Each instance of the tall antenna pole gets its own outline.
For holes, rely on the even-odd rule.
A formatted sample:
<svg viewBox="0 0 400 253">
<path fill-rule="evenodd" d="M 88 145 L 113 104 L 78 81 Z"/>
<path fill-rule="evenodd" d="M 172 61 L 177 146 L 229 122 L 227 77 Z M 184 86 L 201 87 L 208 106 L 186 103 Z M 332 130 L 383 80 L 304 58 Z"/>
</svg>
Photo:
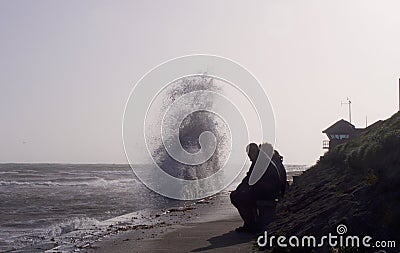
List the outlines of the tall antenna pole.
<svg viewBox="0 0 400 253">
<path fill-rule="evenodd" d="M 347 97 L 349 109 L 349 122 L 351 123 L 352 122 L 351 113 L 351 100 L 348 98 Z"/>
<path fill-rule="evenodd" d="M 346 104 L 348 105 L 348 111 L 349 121 L 351 124 L 351 103 L 352 103 L 350 99 L 349 98 L 348 96 L 347 98 L 347 102 L 341 102 L 341 105 Z M 399 80 L 400 82 L 400 79 Z"/>
</svg>

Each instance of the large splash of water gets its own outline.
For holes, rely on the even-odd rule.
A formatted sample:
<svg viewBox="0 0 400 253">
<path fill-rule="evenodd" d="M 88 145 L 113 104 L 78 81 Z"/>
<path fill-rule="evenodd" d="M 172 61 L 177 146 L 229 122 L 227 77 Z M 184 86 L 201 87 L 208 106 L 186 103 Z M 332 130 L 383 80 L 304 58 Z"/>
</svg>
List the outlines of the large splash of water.
<svg viewBox="0 0 400 253">
<path fill-rule="evenodd" d="M 184 104 L 195 112 L 186 116 L 180 124 L 179 129 L 174 129 L 174 126 L 162 124 L 164 114 L 173 103 L 184 95 L 191 94 L 196 94 L 197 91 L 208 91 L 222 93 L 222 87 L 215 79 L 205 76 L 194 76 L 180 79 L 168 85 L 158 97 L 159 100 L 158 105 L 159 109 L 158 116 L 153 119 L 152 124 L 147 126 L 151 136 L 148 147 L 154 160 L 162 170 L 174 177 L 189 180 L 196 180 L 206 178 L 210 176 L 222 168 L 229 154 L 229 149 L 231 138 L 229 132 L 229 128 L 221 117 L 211 111 L 196 111 L 200 104 L 209 108 L 219 106 L 210 98 L 204 100 L 204 96 L 199 96 L 195 95 L 190 104 Z M 179 131 L 179 140 L 184 150 L 192 154 L 198 152 L 201 148 L 199 141 L 200 135 L 207 131 L 212 132 L 216 139 L 216 147 L 214 152 L 210 158 L 203 163 L 195 165 L 189 165 L 178 161 L 168 153 L 160 135 L 160 125 L 164 128 L 164 132 L 170 132 Z M 172 134 L 163 137 L 172 136 Z"/>
</svg>

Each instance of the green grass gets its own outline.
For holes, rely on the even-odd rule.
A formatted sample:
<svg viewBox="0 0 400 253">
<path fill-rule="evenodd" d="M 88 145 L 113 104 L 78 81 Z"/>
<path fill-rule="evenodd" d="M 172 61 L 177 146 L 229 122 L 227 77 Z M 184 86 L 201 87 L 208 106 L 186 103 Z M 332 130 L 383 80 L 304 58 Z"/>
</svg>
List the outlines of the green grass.
<svg viewBox="0 0 400 253">
<path fill-rule="evenodd" d="M 269 233 L 274 234 L 323 236 L 330 232 L 335 233 L 337 224 L 345 224 L 348 228 L 349 235 L 370 235 L 376 240 L 396 240 L 400 245 L 400 128 L 400 113 L 396 113 L 391 118 L 377 123 L 369 127 L 358 137 L 329 151 L 311 168 L 298 178 L 298 182 L 289 190 L 287 195 L 278 206 L 277 220 L 270 226 Z M 368 252 L 368 249 L 351 249 L 341 248 L 330 250 L 334 252 Z M 293 249 L 288 252 L 301 252 L 301 249 Z"/>
</svg>

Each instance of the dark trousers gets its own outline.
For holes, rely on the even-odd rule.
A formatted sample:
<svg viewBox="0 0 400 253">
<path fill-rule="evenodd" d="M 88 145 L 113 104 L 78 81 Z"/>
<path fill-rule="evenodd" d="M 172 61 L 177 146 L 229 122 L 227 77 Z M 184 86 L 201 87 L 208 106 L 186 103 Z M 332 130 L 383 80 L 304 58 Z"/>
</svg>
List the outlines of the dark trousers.
<svg viewBox="0 0 400 253">
<path fill-rule="evenodd" d="M 258 211 L 257 222 L 257 227 L 262 231 L 266 231 L 268 227 L 269 224 L 274 220 L 275 216 L 277 201 L 275 200 L 259 200 L 261 201 L 256 201 L 257 211 Z"/>
<path fill-rule="evenodd" d="M 264 230 L 266 230 L 267 226 L 271 223 L 274 218 L 276 209 L 276 202 L 275 198 L 262 200 L 256 198 L 254 192 L 250 191 L 250 188 L 240 185 L 237 189 L 230 194 L 231 203 L 237 208 L 240 215 L 244 222 L 244 227 L 254 228 Z"/>
<path fill-rule="evenodd" d="M 244 226 L 247 227 L 255 228 L 257 224 L 257 211 L 256 202 L 253 198 L 251 194 L 249 189 L 238 188 L 237 190 L 233 191 L 230 195 L 231 203 L 237 208 L 240 215 L 244 222 Z"/>
</svg>

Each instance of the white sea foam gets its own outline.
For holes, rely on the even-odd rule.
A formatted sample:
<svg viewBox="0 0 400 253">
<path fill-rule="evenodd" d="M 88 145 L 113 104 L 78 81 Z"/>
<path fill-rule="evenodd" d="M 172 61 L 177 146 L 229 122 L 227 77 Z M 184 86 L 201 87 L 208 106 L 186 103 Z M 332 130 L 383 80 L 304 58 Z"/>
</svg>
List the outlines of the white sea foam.
<svg viewBox="0 0 400 253">
<path fill-rule="evenodd" d="M 121 179 L 109 180 L 101 178 L 93 178 L 92 180 L 82 181 L 68 181 L 64 182 L 46 181 L 19 181 L 7 180 L 9 181 L 1 180 L 0 182 L 0 186 L 25 186 L 23 185 L 30 186 L 98 186 L 111 185 L 113 184 L 118 185 L 131 184 L 129 183 L 135 184 L 137 183 L 137 179 L 133 178 L 125 179 Z"/>
<path fill-rule="evenodd" d="M 96 219 L 84 217 L 80 218 L 74 218 L 66 220 L 57 224 L 52 225 L 51 227 L 47 229 L 46 234 L 53 237 L 72 232 L 73 231 L 81 229 L 87 229 L 91 227 L 99 225 L 100 223 L 101 222 Z"/>
</svg>

